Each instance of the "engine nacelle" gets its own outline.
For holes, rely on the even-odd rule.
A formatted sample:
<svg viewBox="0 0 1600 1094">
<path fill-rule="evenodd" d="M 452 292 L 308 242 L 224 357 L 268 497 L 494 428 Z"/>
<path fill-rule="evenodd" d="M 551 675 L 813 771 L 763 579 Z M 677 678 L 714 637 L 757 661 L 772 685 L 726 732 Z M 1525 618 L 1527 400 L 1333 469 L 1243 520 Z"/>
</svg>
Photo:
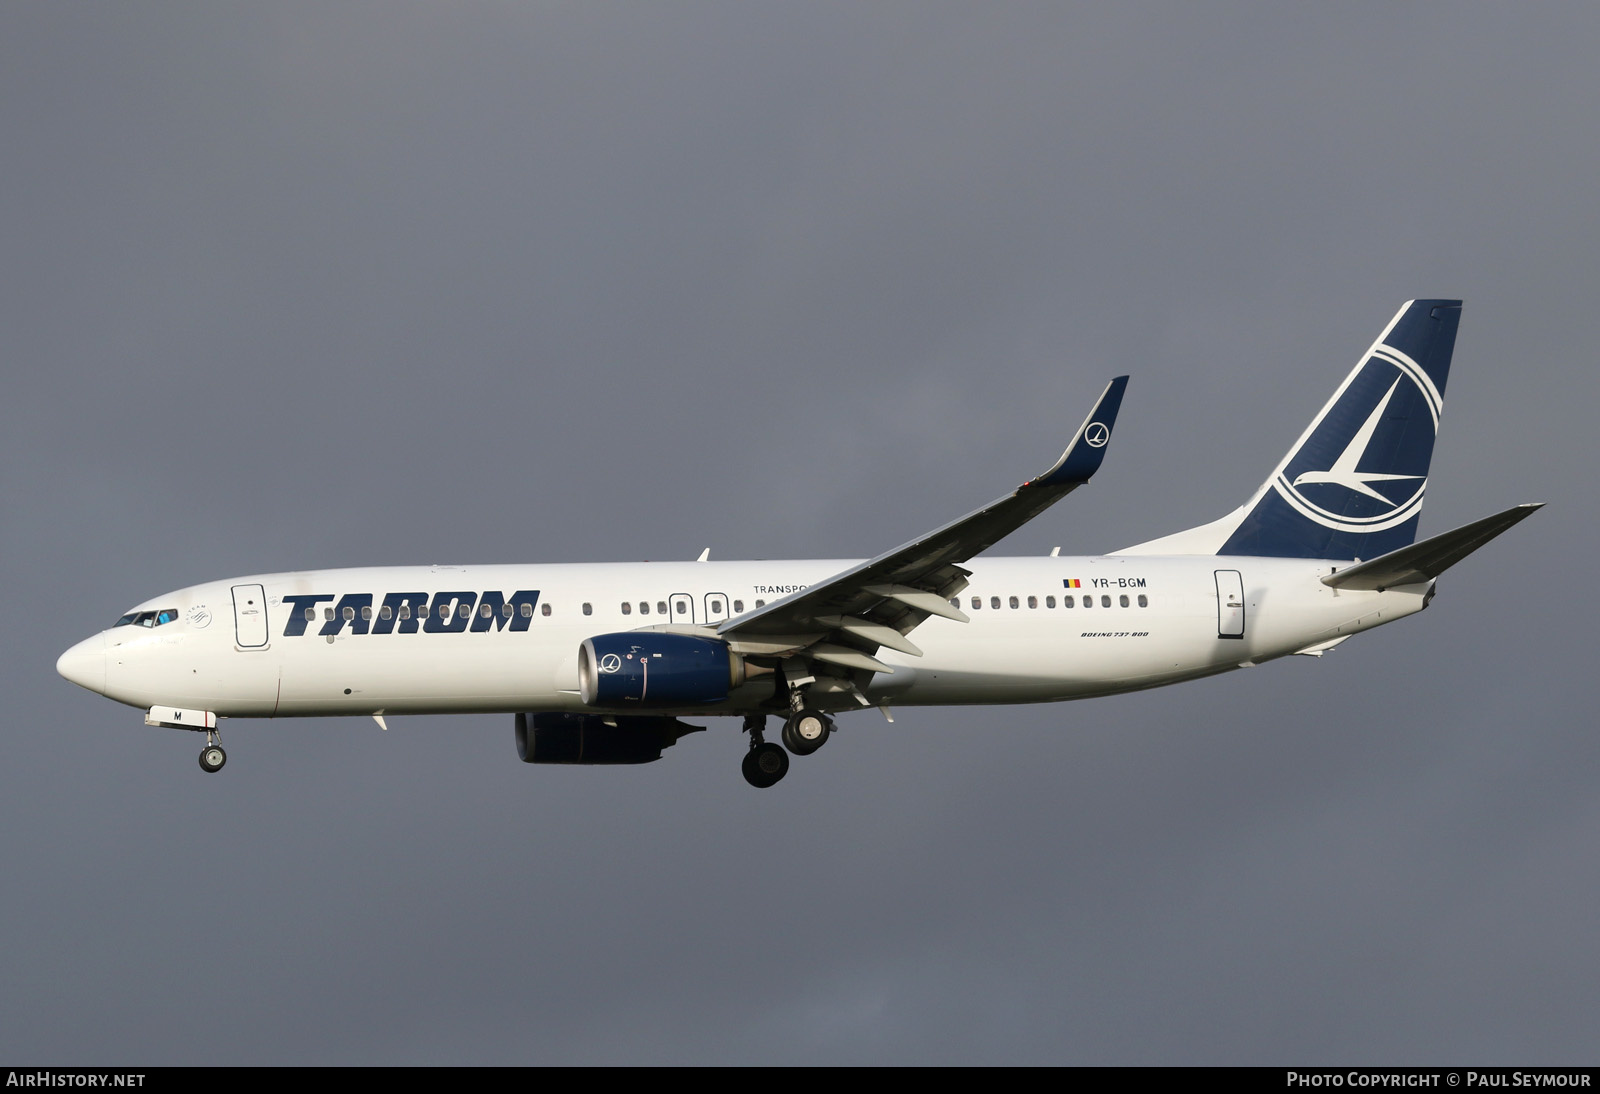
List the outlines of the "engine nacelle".
<svg viewBox="0 0 1600 1094">
<path fill-rule="evenodd" d="M 726 643 L 713 639 L 661 632 L 637 631 L 600 635 L 583 641 L 579 653 L 580 694 L 585 705 L 597 707 L 696 707 L 725 700 L 732 689 L 744 681 L 744 660 L 731 652 Z"/>
<path fill-rule="evenodd" d="M 515 715 L 516 740 L 519 757 L 526 763 L 598 765 L 647 763 L 659 759 L 662 751 L 687 733 L 703 731 L 704 727 L 692 726 L 667 716 L 618 717 L 608 722 L 603 716 L 553 712 Z"/>
</svg>

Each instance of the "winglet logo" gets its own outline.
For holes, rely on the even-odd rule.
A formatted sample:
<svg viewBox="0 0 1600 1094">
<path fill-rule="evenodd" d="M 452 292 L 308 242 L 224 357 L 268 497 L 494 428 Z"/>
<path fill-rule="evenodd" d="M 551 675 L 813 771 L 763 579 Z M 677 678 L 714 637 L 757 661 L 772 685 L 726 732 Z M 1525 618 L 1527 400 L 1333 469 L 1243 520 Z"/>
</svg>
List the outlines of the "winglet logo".
<svg viewBox="0 0 1600 1094">
<path fill-rule="evenodd" d="M 1095 420 L 1086 427 L 1084 433 L 1084 441 L 1093 448 L 1100 448 L 1107 444 L 1109 440 L 1110 430 L 1103 424 Z"/>
<path fill-rule="evenodd" d="M 1379 345 L 1309 432 L 1306 441 L 1273 480 L 1273 489 L 1301 515 L 1324 527 L 1344 532 L 1376 532 L 1397 526 L 1415 516 L 1422 505 L 1431 453 L 1439 422 L 1443 397 L 1427 373 L 1410 357 L 1388 345 Z"/>
</svg>

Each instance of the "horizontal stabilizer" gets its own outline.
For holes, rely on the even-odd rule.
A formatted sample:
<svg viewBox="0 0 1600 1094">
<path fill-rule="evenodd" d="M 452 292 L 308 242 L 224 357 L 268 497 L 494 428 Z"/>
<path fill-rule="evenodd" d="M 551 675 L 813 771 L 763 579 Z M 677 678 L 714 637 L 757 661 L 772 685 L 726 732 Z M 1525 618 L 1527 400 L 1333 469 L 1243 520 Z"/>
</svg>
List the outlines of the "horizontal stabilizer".
<svg viewBox="0 0 1600 1094">
<path fill-rule="evenodd" d="M 1321 580 L 1330 587 L 1380 591 L 1388 588 L 1431 580 L 1540 508 L 1543 502 L 1520 505 L 1453 530 L 1336 572 Z"/>
</svg>

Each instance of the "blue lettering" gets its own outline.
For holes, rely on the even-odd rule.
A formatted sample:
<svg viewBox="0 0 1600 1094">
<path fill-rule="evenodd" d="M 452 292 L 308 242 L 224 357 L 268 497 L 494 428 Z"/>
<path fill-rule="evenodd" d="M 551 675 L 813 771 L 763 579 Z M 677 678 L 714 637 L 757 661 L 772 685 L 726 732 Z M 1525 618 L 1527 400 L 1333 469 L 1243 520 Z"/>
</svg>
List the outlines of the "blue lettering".
<svg viewBox="0 0 1600 1094">
<path fill-rule="evenodd" d="M 423 629 L 428 633 L 458 633 L 466 630 L 471 612 L 476 600 L 476 593 L 469 591 L 435 593 L 433 605 Z"/>
<path fill-rule="evenodd" d="M 505 629 L 508 622 L 512 631 L 526 631 L 530 625 L 539 595 L 538 590 L 523 590 L 514 593 L 509 603 L 498 590 L 484 592 L 479 602 L 479 609 L 472 622 L 471 631 L 484 632 L 493 629 Z M 490 614 L 484 615 L 484 607 L 491 608 Z"/>
<path fill-rule="evenodd" d="M 314 607 L 318 602 L 333 599 L 335 594 L 291 594 L 283 596 L 283 603 L 288 607 L 286 625 L 282 636 L 289 637 L 304 635 L 310 617 L 314 614 Z"/>
<path fill-rule="evenodd" d="M 336 636 L 348 629 L 354 635 L 404 633 L 448 633 L 505 631 L 526 632 L 531 625 L 540 596 L 539 590 L 518 590 L 508 598 L 496 589 L 479 594 L 469 591 L 419 592 L 386 593 L 374 614 L 374 593 L 320 594 L 289 594 L 281 599 L 286 608 L 285 637 L 304 636 L 319 604 L 337 599 L 337 603 L 326 610 L 319 636 Z"/>
<path fill-rule="evenodd" d="M 319 633 L 323 636 L 336 635 L 349 623 L 353 634 L 368 634 L 372 600 L 372 595 L 366 593 L 344 594 L 335 608 L 333 618 L 326 622 Z M 365 608 L 367 616 L 362 616 Z"/>
<path fill-rule="evenodd" d="M 387 593 L 371 630 L 375 634 L 388 634 L 393 632 L 398 622 L 399 633 L 415 633 L 418 629 L 420 618 L 427 613 L 428 594 L 424 592 Z"/>
</svg>

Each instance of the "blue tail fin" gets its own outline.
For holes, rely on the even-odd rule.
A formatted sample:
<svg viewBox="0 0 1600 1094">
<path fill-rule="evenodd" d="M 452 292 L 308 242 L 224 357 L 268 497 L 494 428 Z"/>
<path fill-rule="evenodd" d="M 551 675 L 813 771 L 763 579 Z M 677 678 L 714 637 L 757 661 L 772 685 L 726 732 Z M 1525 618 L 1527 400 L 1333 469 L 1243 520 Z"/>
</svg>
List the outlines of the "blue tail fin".
<svg viewBox="0 0 1600 1094">
<path fill-rule="evenodd" d="M 1460 314 L 1460 300 L 1418 300 L 1406 303 L 1249 503 L 1220 521 L 1129 549 L 1129 553 L 1191 553 L 1368 560 L 1410 544 L 1415 540 Z"/>
</svg>

